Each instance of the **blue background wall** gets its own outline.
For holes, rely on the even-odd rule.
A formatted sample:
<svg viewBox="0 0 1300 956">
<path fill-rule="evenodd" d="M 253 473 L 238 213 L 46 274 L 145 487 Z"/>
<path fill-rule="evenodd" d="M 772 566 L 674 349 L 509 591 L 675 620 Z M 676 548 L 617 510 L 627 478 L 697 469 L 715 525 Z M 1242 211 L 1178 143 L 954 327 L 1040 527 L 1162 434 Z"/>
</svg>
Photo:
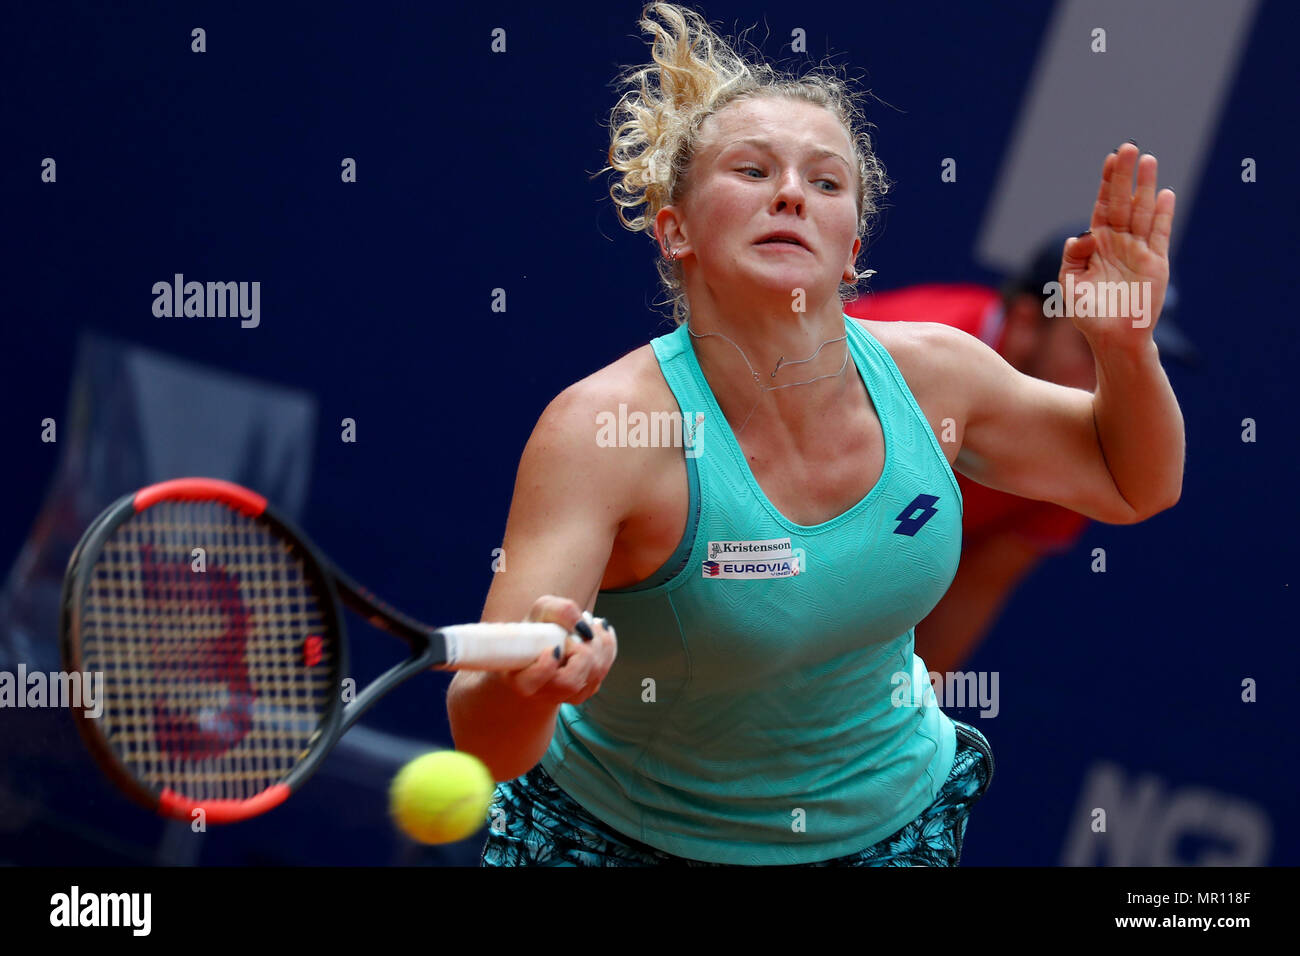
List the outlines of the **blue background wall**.
<svg viewBox="0 0 1300 956">
<path fill-rule="evenodd" d="M 546 5 L 485 3 L 456 10 L 417 3 L 383 10 L 325 2 L 286 12 L 272 5 L 223 3 L 94 9 L 32 4 L 11 15 L 0 48 L 7 93 L 0 106 L 4 284 L 0 387 L 7 507 L 0 510 L 0 568 L 16 559 L 53 474 L 60 447 L 39 442 L 41 418 L 64 418 L 77 336 L 87 328 L 183 358 L 313 393 L 319 404 L 314 471 L 303 523 L 323 550 L 409 613 L 438 623 L 477 619 L 491 579 L 491 550 L 499 545 L 519 454 L 542 408 L 562 388 L 670 328 L 649 306 L 657 296 L 651 243 L 619 226 L 602 177 L 611 80 L 619 65 L 646 59 L 633 3 L 560 13 Z M 1096 772 L 1121 782 L 1126 802 L 1154 801 L 1128 816 L 1139 843 L 1182 796 L 1196 822 L 1164 836 L 1165 852 L 1191 864 L 1238 852 L 1237 805 L 1269 827 L 1267 863 L 1300 863 L 1293 811 L 1300 791 L 1291 707 L 1297 689 L 1294 411 L 1296 132 L 1276 111 L 1296 90 L 1292 5 L 1263 2 L 1209 152 L 1176 267 L 1183 327 L 1210 359 L 1202 372 L 1169 371 L 1186 419 L 1188 446 L 1183 501 L 1140 527 L 1092 526 L 1074 551 L 1035 572 L 969 667 L 1000 672 L 1001 714 L 980 724 L 998 754 L 998 779 L 969 825 L 967 864 L 1159 862 L 1152 849 L 1067 851 Z M 806 28 L 814 58 L 833 52 L 893 107 L 874 106 L 875 143 L 896 188 L 864 263 L 880 290 L 923 281 L 998 281 L 972 260 L 975 237 L 1053 6 L 1049 3 L 827 3 L 817 5 L 709 3 L 704 12 L 727 33 L 767 19 L 750 37 L 774 58 L 794 25 Z M 325 780 L 265 821 L 208 835 L 203 862 L 387 863 L 392 849 L 326 838 L 340 823 Z M 237 319 L 155 319 L 151 285 L 180 271 L 191 279 L 262 281 L 261 327 L 242 330 Z M 114 859 L 113 845 L 155 839 L 132 821 L 107 840 L 64 832 L 0 833 L 0 857 L 23 863 Z M 448 744 L 441 676 L 412 682 L 366 718 L 374 729 Z M 354 625 L 360 669 L 384 667 L 394 646 Z M 382 798 L 350 801 L 347 813 L 384 827 Z M 957 154 L 962 164 L 959 184 L 939 182 L 939 159 Z M 508 29 L 508 54 L 489 53 L 491 29 Z M 1241 157 L 1258 158 L 1259 182 L 1241 183 Z M 340 183 L 341 158 L 356 158 L 359 182 Z M 1091 548 L 1107 549 L 1108 573 L 1090 573 Z M 58 159 L 58 184 L 40 182 L 40 161 Z M 208 53 L 190 53 L 192 27 L 207 29 Z M 358 443 L 339 441 L 342 418 L 357 420 Z M 1245 677 L 1259 681 L 1259 702 L 1241 703 Z M 1241 442 L 1242 418 L 1258 421 L 1258 442 Z M 496 287 L 507 289 L 508 312 L 489 308 Z M 1097 166 L 1116 142 L 1096 141 Z"/>
</svg>

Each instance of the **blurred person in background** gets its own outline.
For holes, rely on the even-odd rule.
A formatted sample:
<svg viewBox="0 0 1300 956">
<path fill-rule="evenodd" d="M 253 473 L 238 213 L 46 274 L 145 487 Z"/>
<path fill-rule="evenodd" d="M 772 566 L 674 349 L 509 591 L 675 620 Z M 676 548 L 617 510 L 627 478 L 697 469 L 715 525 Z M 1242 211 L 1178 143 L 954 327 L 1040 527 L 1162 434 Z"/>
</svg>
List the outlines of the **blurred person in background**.
<svg viewBox="0 0 1300 956">
<path fill-rule="evenodd" d="M 989 488 L 955 472 L 963 496 L 962 557 L 955 579 L 938 605 L 916 627 L 916 652 L 936 674 L 958 671 L 983 641 L 1019 584 L 1045 558 L 1071 551 L 1090 522 L 1085 516 L 1050 502 L 1027 499 Z M 1008 278 L 1000 290 L 977 284 L 927 284 L 860 296 L 844 306 L 848 316 L 877 321 L 931 321 L 963 330 L 988 344 L 1019 372 L 1051 382 L 1092 392 L 1096 385 L 1095 360 L 1086 339 L 1069 317 L 1045 315 L 1046 285 L 1057 281 L 1063 243 L 1088 227 L 1080 224 L 1044 240 L 1022 271 Z M 1200 362 L 1198 352 L 1172 320 L 1178 296 L 1171 280 L 1154 338 L 1162 357 L 1193 368 Z"/>
</svg>

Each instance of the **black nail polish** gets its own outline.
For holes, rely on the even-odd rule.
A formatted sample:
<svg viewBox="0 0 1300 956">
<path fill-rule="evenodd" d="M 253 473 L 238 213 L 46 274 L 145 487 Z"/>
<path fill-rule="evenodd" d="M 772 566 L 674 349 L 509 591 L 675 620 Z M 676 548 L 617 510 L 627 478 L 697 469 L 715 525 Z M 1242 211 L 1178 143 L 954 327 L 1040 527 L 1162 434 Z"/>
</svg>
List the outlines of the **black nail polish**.
<svg viewBox="0 0 1300 956">
<path fill-rule="evenodd" d="M 1138 145 L 1135 140 L 1130 138 L 1125 141 L 1136 146 Z"/>
<path fill-rule="evenodd" d="M 604 628 L 607 630 L 609 629 L 609 623 L 607 619 L 603 617 L 599 619 L 602 626 Z"/>
<path fill-rule="evenodd" d="M 580 619 L 575 626 L 575 630 L 583 637 L 584 641 L 591 641 L 594 637 L 590 627 L 585 620 Z"/>
<path fill-rule="evenodd" d="M 1110 151 L 1112 155 L 1113 155 L 1117 154 L 1118 150 L 1117 148 L 1114 148 Z"/>
<path fill-rule="evenodd" d="M 559 660 L 561 657 L 561 650 L 559 646 L 556 646 L 553 650 L 553 655 L 556 660 Z"/>
<path fill-rule="evenodd" d="M 1075 238 L 1081 238 L 1085 236 L 1091 235 L 1091 229 L 1083 231 Z"/>
</svg>

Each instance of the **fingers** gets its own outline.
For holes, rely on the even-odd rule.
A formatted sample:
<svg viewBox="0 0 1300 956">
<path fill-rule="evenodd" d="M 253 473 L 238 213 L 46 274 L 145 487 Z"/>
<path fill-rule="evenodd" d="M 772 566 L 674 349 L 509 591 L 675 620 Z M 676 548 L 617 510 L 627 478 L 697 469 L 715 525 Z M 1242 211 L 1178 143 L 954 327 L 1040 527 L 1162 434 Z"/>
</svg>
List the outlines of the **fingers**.
<svg viewBox="0 0 1300 956">
<path fill-rule="evenodd" d="M 536 600 L 525 617 L 525 621 L 553 623 L 560 625 L 567 631 L 573 632 L 582 615 L 581 608 L 572 600 L 552 595 L 543 595 Z M 510 677 L 516 691 L 524 696 L 532 697 L 543 687 L 552 681 L 563 662 L 552 650 L 544 652 L 528 667 L 512 673 Z"/>
<path fill-rule="evenodd" d="M 560 661 L 552 651 L 542 652 L 534 662 L 527 667 L 507 675 L 516 692 L 526 697 L 533 697 L 538 691 L 552 680 L 561 665 Z"/>
<path fill-rule="evenodd" d="M 594 619 L 593 640 L 576 652 L 590 658 L 590 667 L 587 671 L 584 682 L 565 702 L 576 705 L 583 702 L 599 691 L 604 678 L 612 667 L 617 655 L 617 639 L 613 628 L 605 619 Z M 565 687 L 564 672 L 570 665 L 567 661 L 556 683 L 557 690 Z"/>
<path fill-rule="evenodd" d="M 583 702 L 598 691 L 614 660 L 616 647 L 612 630 L 607 624 L 593 617 L 591 621 L 592 641 L 577 645 L 573 652 L 561 665 L 546 692 L 561 702 L 576 704 Z"/>
<path fill-rule="evenodd" d="M 556 623 L 572 633 L 583 613 L 581 608 L 572 600 L 552 595 L 544 595 L 536 599 L 526 618 L 527 621 Z"/>
<path fill-rule="evenodd" d="M 1157 160 L 1152 154 L 1141 155 L 1138 164 L 1137 187 L 1135 199 L 1132 205 L 1132 216 L 1129 228 L 1132 234 L 1143 239 L 1148 239 L 1152 226 L 1156 204 Z"/>
<path fill-rule="evenodd" d="M 1107 210 L 1107 206 L 1111 180 L 1117 160 L 1117 154 L 1113 153 L 1106 157 L 1103 166 L 1102 176 L 1097 198 L 1095 202 L 1089 228 L 1096 229 L 1109 226 Z"/>
<path fill-rule="evenodd" d="M 1156 191 L 1158 179 L 1158 161 L 1154 155 L 1144 154 L 1134 143 L 1126 143 L 1104 160 L 1102 178 L 1090 223 L 1091 230 L 1106 227 L 1119 231 L 1125 231 L 1146 241 L 1151 250 L 1162 256 L 1168 255 L 1175 201 L 1172 190 Z M 1072 247 L 1072 242 L 1067 242 L 1066 255 L 1084 255 Z M 1137 171 L 1136 192 L 1131 185 L 1135 167 Z"/>
<path fill-rule="evenodd" d="M 518 694 L 552 703 L 580 703 L 598 691 L 616 656 L 616 640 L 613 629 L 602 619 L 595 618 L 572 600 L 551 595 L 539 597 L 527 616 L 528 620 L 556 623 L 571 631 L 591 633 L 591 641 L 570 638 L 567 655 L 560 659 L 551 652 L 544 653 L 528 667 L 509 675 Z"/>
<path fill-rule="evenodd" d="M 1102 179 L 1089 228 L 1107 227 L 1120 231 L 1130 231 L 1133 212 L 1132 182 L 1133 174 L 1140 152 L 1137 146 L 1131 143 L 1125 143 L 1104 161 Z"/>
<path fill-rule="evenodd" d="M 1154 155 L 1142 153 L 1134 143 L 1126 143 L 1105 159 L 1101 182 L 1091 221 L 1091 229 L 1104 226 L 1120 231 L 1126 231 L 1150 243 L 1157 216 L 1163 214 L 1173 215 L 1171 210 L 1157 204 L 1158 161 Z M 1136 190 L 1132 188 L 1134 169 L 1138 172 Z"/>
<path fill-rule="evenodd" d="M 1160 192 L 1155 201 L 1155 211 L 1148 244 L 1150 249 L 1158 255 L 1168 257 L 1170 242 L 1175 205 L 1175 193 L 1168 188 Z"/>
<path fill-rule="evenodd" d="M 1118 231 L 1129 231 L 1132 217 L 1132 191 L 1133 173 L 1140 151 L 1133 143 L 1125 143 L 1119 149 L 1109 182 L 1107 194 L 1106 207 L 1107 225 Z"/>
<path fill-rule="evenodd" d="M 1086 233 L 1082 236 L 1067 239 L 1063 248 L 1062 267 L 1062 273 L 1072 272 L 1080 273 L 1086 270 L 1089 259 L 1095 249 L 1095 239 L 1090 233 Z"/>
</svg>

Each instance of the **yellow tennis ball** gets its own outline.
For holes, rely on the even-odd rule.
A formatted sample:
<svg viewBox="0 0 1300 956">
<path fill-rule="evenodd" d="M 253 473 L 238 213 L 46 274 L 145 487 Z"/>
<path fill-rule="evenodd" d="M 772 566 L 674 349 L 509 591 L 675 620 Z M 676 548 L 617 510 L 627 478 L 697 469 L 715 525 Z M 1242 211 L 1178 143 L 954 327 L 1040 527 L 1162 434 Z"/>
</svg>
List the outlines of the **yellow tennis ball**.
<svg viewBox="0 0 1300 956">
<path fill-rule="evenodd" d="M 428 844 L 450 843 L 467 838 L 484 825 L 495 785 L 493 775 L 479 759 L 467 753 L 451 750 L 427 753 L 407 763 L 394 778 L 390 790 L 390 812 L 397 826 L 414 840 Z"/>
</svg>

